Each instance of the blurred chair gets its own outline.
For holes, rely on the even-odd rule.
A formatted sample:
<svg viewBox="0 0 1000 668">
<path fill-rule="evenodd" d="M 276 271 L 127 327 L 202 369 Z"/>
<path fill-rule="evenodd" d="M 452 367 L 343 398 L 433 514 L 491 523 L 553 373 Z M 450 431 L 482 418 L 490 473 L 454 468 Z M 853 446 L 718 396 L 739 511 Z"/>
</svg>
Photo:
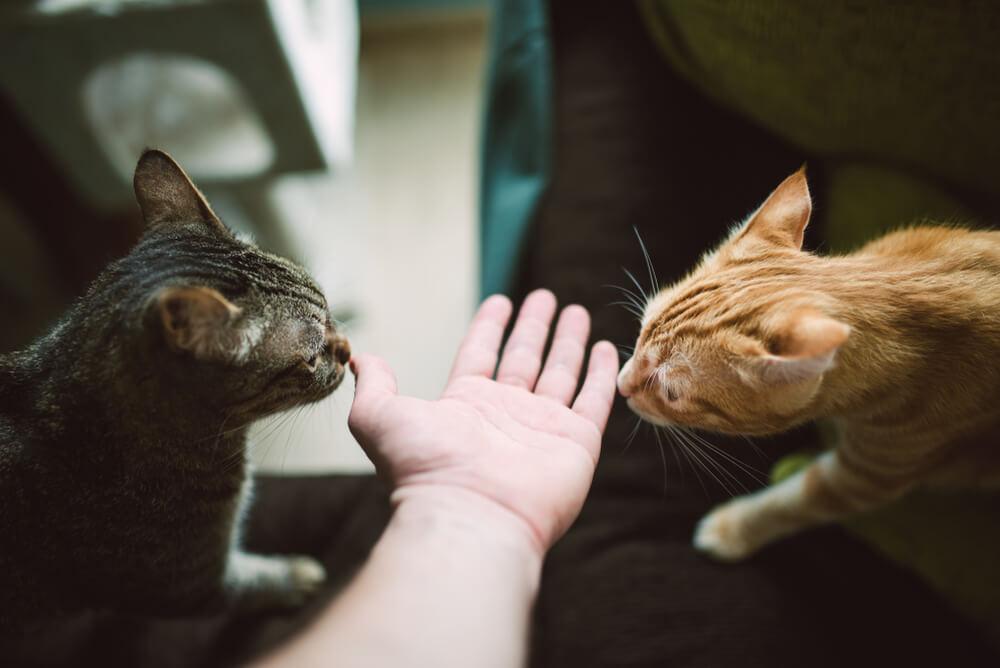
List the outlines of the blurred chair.
<svg viewBox="0 0 1000 668">
<path fill-rule="evenodd" d="M 131 171 L 138 155 L 145 146 L 158 146 L 172 153 L 224 209 L 236 208 L 261 240 L 283 248 L 261 185 L 279 174 L 335 168 L 350 162 L 358 39 L 357 16 L 354 0 L 217 0 L 209 2 L 173 1 L 42 0 L 0 9 L 0 87 L 76 188 L 97 210 L 114 211 L 131 204 Z"/>
</svg>

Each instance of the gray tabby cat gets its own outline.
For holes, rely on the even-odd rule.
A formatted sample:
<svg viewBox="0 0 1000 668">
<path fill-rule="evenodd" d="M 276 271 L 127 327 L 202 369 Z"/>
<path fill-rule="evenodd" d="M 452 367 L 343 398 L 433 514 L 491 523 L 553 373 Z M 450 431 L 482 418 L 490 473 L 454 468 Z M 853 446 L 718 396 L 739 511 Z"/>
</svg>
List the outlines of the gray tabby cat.
<svg viewBox="0 0 1000 668">
<path fill-rule="evenodd" d="M 226 604 L 252 608 L 299 605 L 326 577 L 320 564 L 306 556 L 264 556 L 241 551 L 239 525 L 250 496 L 245 445 L 247 425 L 264 415 L 327 397 L 341 382 L 350 353 L 347 341 L 335 331 L 323 293 L 302 268 L 237 239 L 220 221 L 180 167 L 162 151 L 146 151 L 135 169 L 134 188 L 148 230 L 129 255 L 110 265 L 50 333 L 21 352 L 0 356 L 0 625 L 87 609 L 107 609 L 160 616 L 190 614 Z"/>
</svg>

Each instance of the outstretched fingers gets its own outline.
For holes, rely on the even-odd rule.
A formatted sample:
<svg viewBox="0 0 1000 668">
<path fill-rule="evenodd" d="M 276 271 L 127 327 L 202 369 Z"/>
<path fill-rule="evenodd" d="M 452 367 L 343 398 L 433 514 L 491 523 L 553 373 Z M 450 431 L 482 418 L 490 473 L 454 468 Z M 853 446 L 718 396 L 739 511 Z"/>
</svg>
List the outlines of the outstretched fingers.
<svg viewBox="0 0 1000 668">
<path fill-rule="evenodd" d="M 612 407 L 616 389 L 616 378 L 618 371 L 618 355 L 616 347 L 608 341 L 600 341 L 592 348 L 586 377 L 583 386 L 572 407 L 575 412 L 589 420 L 603 433 Z"/>
<path fill-rule="evenodd" d="M 495 379 L 501 383 L 517 386 L 530 390 L 534 389 L 542 362 L 542 356 L 549 332 L 550 325 L 556 310 L 556 298 L 549 290 L 535 290 L 525 299 L 512 332 L 505 346 Z"/>
<path fill-rule="evenodd" d="M 454 361 L 449 380 L 465 376 L 476 376 L 491 377 L 496 367 L 504 331 L 512 312 L 511 301 L 502 295 L 493 295 L 482 303 L 471 323 Z"/>
<path fill-rule="evenodd" d="M 559 318 L 552 344 L 543 369 L 535 388 L 535 393 L 552 398 L 566 405 L 570 403 L 577 388 L 590 328 L 590 317 L 586 310 L 578 305 L 570 305 L 563 310 Z"/>
</svg>

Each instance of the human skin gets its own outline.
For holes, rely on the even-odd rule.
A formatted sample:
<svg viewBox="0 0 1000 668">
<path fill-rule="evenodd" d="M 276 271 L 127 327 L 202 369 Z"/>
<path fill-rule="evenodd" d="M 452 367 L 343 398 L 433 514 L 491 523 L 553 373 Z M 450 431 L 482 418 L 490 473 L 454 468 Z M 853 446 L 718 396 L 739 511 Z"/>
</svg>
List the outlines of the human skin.
<svg viewBox="0 0 1000 668">
<path fill-rule="evenodd" d="M 398 394 L 395 377 L 385 361 L 364 353 L 351 360 L 357 388 L 348 424 L 390 488 L 394 515 L 372 553 L 353 581 L 304 633 L 265 659 L 262 665 L 429 666 L 517 666 L 525 663 L 529 618 L 546 552 L 577 517 L 590 486 L 600 451 L 601 437 L 614 399 L 618 360 L 616 348 L 606 340 L 593 346 L 583 388 L 576 394 L 590 328 L 589 314 L 580 306 L 569 306 L 561 312 L 548 356 L 543 361 L 543 353 L 557 305 L 552 293 L 540 289 L 527 297 L 501 356 L 501 341 L 513 307 L 505 297 L 493 296 L 481 305 L 458 352 L 447 386 L 439 399 L 432 402 Z"/>
</svg>

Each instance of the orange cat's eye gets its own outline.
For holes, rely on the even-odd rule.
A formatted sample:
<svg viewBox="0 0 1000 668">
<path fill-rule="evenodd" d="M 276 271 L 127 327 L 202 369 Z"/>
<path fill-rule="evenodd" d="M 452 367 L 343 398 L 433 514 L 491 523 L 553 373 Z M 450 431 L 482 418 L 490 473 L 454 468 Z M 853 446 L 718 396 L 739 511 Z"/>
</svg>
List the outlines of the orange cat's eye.
<svg viewBox="0 0 1000 668">
<path fill-rule="evenodd" d="M 668 401 L 673 402 L 677 401 L 679 397 L 674 389 L 668 386 L 666 392 Z"/>
</svg>

